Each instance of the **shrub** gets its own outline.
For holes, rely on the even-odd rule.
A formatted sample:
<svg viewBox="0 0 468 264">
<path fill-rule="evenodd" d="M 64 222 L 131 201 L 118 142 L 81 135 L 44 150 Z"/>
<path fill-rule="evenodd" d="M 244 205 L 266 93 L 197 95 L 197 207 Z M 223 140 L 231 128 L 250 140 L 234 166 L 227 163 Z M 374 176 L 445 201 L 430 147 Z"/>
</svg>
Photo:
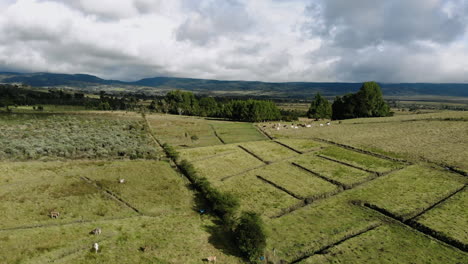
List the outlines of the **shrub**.
<svg viewBox="0 0 468 264">
<path fill-rule="evenodd" d="M 239 223 L 236 227 L 234 231 L 235 238 L 238 246 L 242 253 L 253 263 L 259 263 L 259 258 L 263 255 L 266 245 L 266 235 L 264 229 L 263 223 L 261 217 L 257 214 L 253 212 L 243 212 L 240 218 Z"/>
</svg>

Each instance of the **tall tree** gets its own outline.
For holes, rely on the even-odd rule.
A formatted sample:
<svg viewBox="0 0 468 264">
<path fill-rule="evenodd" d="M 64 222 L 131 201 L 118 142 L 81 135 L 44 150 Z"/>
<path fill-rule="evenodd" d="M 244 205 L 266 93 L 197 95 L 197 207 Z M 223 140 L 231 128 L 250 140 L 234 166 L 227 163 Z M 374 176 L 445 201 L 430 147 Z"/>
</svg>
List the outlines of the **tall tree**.
<svg viewBox="0 0 468 264">
<path fill-rule="evenodd" d="M 323 119 L 327 119 L 332 117 L 332 108 L 330 103 L 325 98 L 320 95 L 318 92 L 315 96 L 314 100 L 313 100 L 307 113 L 308 118 Z"/>
</svg>

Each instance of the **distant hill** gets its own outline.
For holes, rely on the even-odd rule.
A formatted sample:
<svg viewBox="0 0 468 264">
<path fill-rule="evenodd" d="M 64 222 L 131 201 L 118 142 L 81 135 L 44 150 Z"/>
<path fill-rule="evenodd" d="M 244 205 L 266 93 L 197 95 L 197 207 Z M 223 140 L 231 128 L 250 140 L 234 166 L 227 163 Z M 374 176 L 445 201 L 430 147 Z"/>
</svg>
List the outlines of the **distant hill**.
<svg viewBox="0 0 468 264">
<path fill-rule="evenodd" d="M 163 77 L 147 78 L 133 82 L 127 82 L 115 80 L 106 80 L 92 75 L 82 74 L 29 73 L 0 72 L 0 82 L 7 83 L 21 83 L 36 87 L 53 87 L 65 86 L 80 89 L 95 89 L 112 90 L 110 87 L 115 86 L 119 86 L 119 91 L 123 90 L 127 92 L 162 93 L 169 90 L 178 89 L 192 91 L 199 94 L 230 95 L 237 96 L 241 95 L 273 97 L 280 98 L 311 98 L 317 91 L 326 96 L 331 97 L 357 91 L 360 87 L 362 83 L 338 83 L 304 82 L 273 83 L 250 81 L 228 81 L 185 78 Z M 445 96 L 468 97 L 468 84 L 455 83 L 451 84 L 421 83 L 380 83 L 385 96 Z"/>
</svg>

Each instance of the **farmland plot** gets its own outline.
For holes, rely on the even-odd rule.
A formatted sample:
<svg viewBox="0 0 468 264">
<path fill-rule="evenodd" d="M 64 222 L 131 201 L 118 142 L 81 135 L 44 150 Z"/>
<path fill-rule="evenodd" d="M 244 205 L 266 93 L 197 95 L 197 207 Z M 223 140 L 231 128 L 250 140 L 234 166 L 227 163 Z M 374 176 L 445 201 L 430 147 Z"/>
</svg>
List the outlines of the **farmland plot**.
<svg viewBox="0 0 468 264">
<path fill-rule="evenodd" d="M 229 154 L 235 151 L 239 150 L 237 145 L 233 144 L 227 145 L 221 145 L 205 147 L 193 148 L 183 149 L 179 150 L 180 156 L 180 160 L 187 160 L 191 162 L 195 162 L 201 160 L 212 158 L 218 156 Z"/>
<path fill-rule="evenodd" d="M 318 152 L 318 155 L 322 156 L 343 162 L 347 163 L 351 165 L 371 171 L 375 172 L 382 173 L 401 168 L 403 167 L 403 164 L 393 161 L 383 159 L 357 152 L 333 146 L 331 146 L 322 150 Z"/>
<path fill-rule="evenodd" d="M 300 201 L 283 191 L 273 186 L 262 181 L 256 177 L 255 173 L 251 172 L 245 174 L 230 178 L 228 180 L 221 182 L 223 183 L 216 187 L 223 192 L 228 192 L 238 197 L 240 202 L 241 210 L 246 211 L 254 211 L 263 216 L 270 217 L 278 214 L 284 209 L 289 207 L 299 202 Z"/>
<path fill-rule="evenodd" d="M 116 162 L 101 162 L 84 166 L 76 165 L 72 165 L 70 169 L 69 175 L 78 177 L 82 174 L 95 182 L 101 187 L 112 192 L 146 215 L 158 215 L 170 213 L 178 213 L 190 211 L 193 195 L 185 186 L 188 183 L 170 167 L 169 163 L 165 162 L 145 161 L 138 161 Z M 119 183 L 118 179 L 124 179 L 125 183 Z"/>
<path fill-rule="evenodd" d="M 252 171 L 252 173 L 265 179 L 293 193 L 302 198 L 313 197 L 318 197 L 338 190 L 337 186 L 296 167 L 287 162 L 280 162 L 282 163 L 277 163 Z"/>
<path fill-rule="evenodd" d="M 109 115 L 52 115 L 48 114 L 26 115 L 0 115 L 0 160 L 60 159 L 66 158 L 71 159 L 90 159 L 129 158 L 133 159 L 142 158 L 157 158 L 158 154 L 154 144 L 151 140 L 141 119 L 117 117 Z"/>
<path fill-rule="evenodd" d="M 307 152 L 315 150 L 317 150 L 322 147 L 326 145 L 324 144 L 316 141 L 305 139 L 284 138 L 278 140 L 277 141 L 286 145 L 298 151 L 303 152 Z"/>
<path fill-rule="evenodd" d="M 379 224 L 380 220 L 368 211 L 349 204 L 341 194 L 307 206 L 279 218 L 270 220 L 267 224 L 268 234 L 267 249 L 270 253 L 274 248 L 279 259 L 283 259 L 289 262 L 296 260 L 309 255 L 325 246 L 336 242 Z"/>
<path fill-rule="evenodd" d="M 451 264 L 464 263 L 468 259 L 467 255 L 460 251 L 434 241 L 426 236 L 407 227 L 401 225 L 389 224 L 377 228 L 364 233 L 348 240 L 343 243 L 331 248 L 324 253 L 326 254 L 315 255 L 300 262 L 301 264 L 314 263 L 322 264 L 327 263 L 369 263 L 373 264 L 392 263 L 444 263 Z"/>
<path fill-rule="evenodd" d="M 373 174 L 354 168 L 338 163 L 321 158 L 313 154 L 306 154 L 298 157 L 291 161 L 309 170 L 325 177 L 331 179 L 340 183 L 348 187 L 348 188 L 354 185 L 359 183 L 364 182 L 370 178 Z"/>
<path fill-rule="evenodd" d="M 465 189 L 458 193 L 414 220 L 434 230 L 463 243 L 468 245 L 468 191 Z"/>
<path fill-rule="evenodd" d="M 257 142 L 252 142 L 240 144 L 243 147 L 261 159 L 267 162 L 272 162 L 281 160 L 293 157 L 299 154 L 289 149 L 274 142 L 270 141 L 259 141 Z"/>
<path fill-rule="evenodd" d="M 226 144 L 250 141 L 257 141 L 266 139 L 251 123 L 237 122 L 215 121 L 211 121 L 210 125 L 211 124 L 219 136 Z"/>
<path fill-rule="evenodd" d="M 7 177 L 0 186 L 0 208 L 3 213 L 0 223 L 0 228 L 9 228 L 21 226 L 28 226 L 45 225 L 85 220 L 94 220 L 113 217 L 122 217 L 136 215 L 133 211 L 112 199 L 78 177 L 70 176 L 70 163 L 56 162 L 45 163 L 39 162 L 29 163 L 0 163 L 0 171 L 8 171 Z M 58 211 L 60 215 L 59 219 L 51 219 L 48 213 L 52 211 Z M 18 171 L 14 169 L 20 167 Z"/>
<path fill-rule="evenodd" d="M 363 186 L 358 187 L 350 192 L 350 199 L 358 199 L 370 203 L 386 210 L 402 218 L 407 219 L 424 210 L 456 191 L 462 188 L 466 183 L 466 178 L 452 173 L 419 165 L 413 165 L 404 169 L 379 178 Z"/>
<path fill-rule="evenodd" d="M 237 148 L 233 151 L 225 155 L 215 157 L 208 159 L 200 160 L 193 163 L 194 167 L 200 175 L 206 177 L 216 185 L 218 183 L 214 182 L 225 178 L 245 171 L 251 169 L 264 165 L 261 161 L 253 157 L 239 148 Z"/>
</svg>

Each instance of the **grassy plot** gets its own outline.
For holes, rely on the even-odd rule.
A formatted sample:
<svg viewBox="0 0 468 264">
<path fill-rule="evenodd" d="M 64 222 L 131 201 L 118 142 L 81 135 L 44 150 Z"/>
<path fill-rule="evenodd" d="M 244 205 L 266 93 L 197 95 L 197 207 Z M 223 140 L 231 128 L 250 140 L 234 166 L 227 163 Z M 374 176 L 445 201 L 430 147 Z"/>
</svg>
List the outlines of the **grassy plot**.
<svg viewBox="0 0 468 264">
<path fill-rule="evenodd" d="M 318 154 L 327 157 L 347 163 L 353 165 L 357 167 L 376 172 L 382 173 L 404 167 L 402 163 L 383 159 L 361 153 L 333 146 L 321 150 Z"/>
<path fill-rule="evenodd" d="M 299 155 L 297 153 L 289 149 L 274 142 L 270 141 L 259 141 L 257 142 L 252 142 L 240 144 L 242 146 L 265 161 L 270 162 L 278 161 L 284 159 Z"/>
<path fill-rule="evenodd" d="M 69 175 L 78 177 L 83 175 L 98 183 L 102 187 L 111 191 L 144 214 L 153 215 L 163 215 L 169 213 L 183 213 L 191 210 L 193 194 L 185 187 L 186 183 L 183 178 L 174 171 L 167 162 L 143 161 L 129 161 L 125 162 L 101 162 L 93 164 L 78 165 L 71 165 Z M 117 179 L 124 179 L 126 183 L 120 184 Z"/>
<path fill-rule="evenodd" d="M 282 130 L 278 131 L 268 128 L 267 132 L 277 137 L 312 138 L 317 137 L 388 155 L 416 161 L 424 159 L 457 167 L 468 173 L 468 142 L 466 138 L 468 131 L 468 112 L 463 110 L 458 112 L 448 112 L 390 117 L 386 118 L 369 118 L 345 120 L 342 124 L 332 123 L 331 127 L 290 130 Z"/>
<path fill-rule="evenodd" d="M 2 214 L 0 224 L 0 228 L 8 228 L 22 226 L 41 225 L 60 224 L 82 220 L 95 220 L 104 218 L 129 216 L 136 215 L 133 211 L 101 192 L 78 177 L 69 176 L 71 163 L 55 162 L 46 163 L 40 162 L 31 162 L 29 163 L 0 163 L 0 171 L 6 171 L 8 176 L 2 178 L 3 182 L 0 186 L 0 210 Z M 59 219 L 52 219 L 47 215 L 52 211 L 58 211 L 60 215 Z"/>
<path fill-rule="evenodd" d="M 113 220 L 53 227 L 0 232 L 0 263 L 45 263 L 49 262 L 60 263 L 172 263 L 203 263 L 202 259 L 213 255 L 217 256 L 218 262 L 231 264 L 243 262 L 231 254 L 236 254 L 235 250 L 225 245 L 227 241 L 221 234 L 209 216 L 204 216 L 202 220 L 195 212 L 181 215 L 168 214 L 161 217 L 136 217 L 128 219 Z M 90 235 L 89 232 L 99 226 L 102 230 L 102 234 L 98 236 Z M 99 242 L 100 252 L 96 254 L 90 250 L 94 242 Z M 140 248 L 146 247 L 145 252 Z M 230 257 L 223 252 L 229 253 Z"/>
<path fill-rule="evenodd" d="M 306 152 L 318 149 L 323 146 L 324 146 L 324 144 L 316 141 L 305 139 L 296 139 L 290 138 L 286 139 L 287 138 L 278 140 L 276 140 L 292 148 L 301 152 Z"/>
<path fill-rule="evenodd" d="M 466 179 L 462 176 L 437 169 L 433 169 L 419 165 L 414 165 L 377 179 L 362 187 L 358 187 L 350 193 L 351 199 L 358 199 L 375 205 L 405 219 L 409 218 L 415 214 L 421 212 L 449 195 L 455 191 L 463 187 L 466 183 Z"/>
<path fill-rule="evenodd" d="M 318 174 L 343 184 L 346 186 L 350 187 L 358 183 L 364 182 L 372 176 L 372 174 L 367 172 L 344 165 L 331 161 L 318 157 L 313 154 L 307 154 L 296 157 L 293 161 L 297 164 Z"/>
<path fill-rule="evenodd" d="M 315 255 L 299 263 L 303 264 L 310 263 L 318 264 L 331 263 L 367 263 L 371 264 L 418 263 L 444 263 L 451 264 L 466 263 L 468 256 L 464 253 L 440 243 L 435 242 L 426 236 L 407 227 L 400 225 L 385 225 L 348 240 L 343 243 L 331 248 L 323 255 Z"/>
<path fill-rule="evenodd" d="M 460 192 L 416 219 L 416 221 L 432 229 L 442 233 L 447 236 L 455 239 L 463 243 L 468 244 L 468 206 L 467 208 L 468 200 L 468 192 L 465 187 L 465 190 Z"/>
<path fill-rule="evenodd" d="M 264 140 L 266 139 L 251 123 L 237 122 L 213 121 L 212 120 L 211 124 L 218 134 L 223 140 L 226 144 L 233 143 L 249 141 L 253 141 Z"/>
<path fill-rule="evenodd" d="M 198 147 L 216 145 L 222 144 L 218 138 L 215 135 L 209 121 L 202 118 L 170 115 L 153 114 L 145 116 L 152 130 L 158 139 L 175 147 Z"/>
<path fill-rule="evenodd" d="M 228 154 L 207 159 L 197 161 L 192 163 L 201 176 L 206 177 L 216 185 L 216 181 L 220 180 L 226 177 L 237 174 L 249 169 L 264 165 L 265 164 L 253 157 L 249 154 L 237 147 L 237 148 Z"/>
<path fill-rule="evenodd" d="M 252 173 L 260 176 L 282 187 L 303 198 L 310 197 L 315 197 L 338 190 L 337 186 L 317 177 L 286 162 L 281 162 L 258 169 L 252 172 Z"/>
<path fill-rule="evenodd" d="M 84 158 L 88 159 L 103 158 L 154 158 L 158 156 L 154 143 L 149 137 L 142 119 L 126 118 L 121 116 L 84 114 L 80 115 L 22 114 L 0 115 L 0 159 L 13 160 L 40 159 L 46 158 L 50 159 L 65 158 Z"/>
<path fill-rule="evenodd" d="M 232 122 L 216 120 L 208 120 L 203 118 L 183 116 L 154 114 L 147 115 L 147 119 L 155 135 L 162 141 L 179 148 L 198 147 L 217 145 L 223 144 L 221 140 L 226 144 L 240 142 L 258 140 L 264 140 L 265 138 L 261 133 L 256 130 L 254 126 L 250 123 Z"/>
<path fill-rule="evenodd" d="M 218 186 L 217 187 L 220 191 L 232 193 L 234 195 L 239 198 L 242 211 L 253 211 L 263 216 L 270 217 L 278 214 L 284 209 L 289 207 L 300 201 L 283 191 L 269 184 L 264 182 L 257 178 L 255 172 L 250 172 L 245 174 L 230 178 Z"/>
<path fill-rule="evenodd" d="M 180 160 L 196 161 L 206 159 L 231 153 L 234 151 L 238 151 L 238 146 L 233 144 L 229 144 L 231 145 L 222 145 L 206 147 L 193 148 L 187 149 L 183 149 L 179 150 L 180 156 Z"/>
<path fill-rule="evenodd" d="M 275 248 L 278 259 L 283 259 L 290 262 L 312 253 L 327 245 L 332 244 L 348 236 L 355 234 L 380 222 L 372 213 L 367 210 L 350 205 L 341 195 L 338 195 L 312 204 L 276 219 L 272 219 L 266 224 L 269 236 L 267 242 L 267 250 L 271 252 Z"/>
</svg>

